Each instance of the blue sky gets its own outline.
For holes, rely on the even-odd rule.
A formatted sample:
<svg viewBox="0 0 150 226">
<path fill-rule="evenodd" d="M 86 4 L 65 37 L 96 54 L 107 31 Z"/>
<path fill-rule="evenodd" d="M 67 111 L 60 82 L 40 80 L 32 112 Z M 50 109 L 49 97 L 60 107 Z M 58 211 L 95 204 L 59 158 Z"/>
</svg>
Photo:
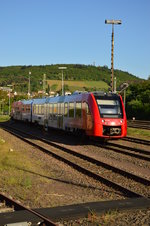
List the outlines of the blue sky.
<svg viewBox="0 0 150 226">
<path fill-rule="evenodd" d="M 105 19 L 122 19 L 122 25 L 116 25 L 114 32 L 114 68 L 126 71 L 139 77 L 147 79 L 150 74 L 150 0 L 0 0 L 0 66 L 19 65 L 30 65 L 71 64 L 93 64 L 102 66 L 107 65 L 110 69 L 111 61 L 111 38 L 112 26 L 105 24 Z"/>
</svg>

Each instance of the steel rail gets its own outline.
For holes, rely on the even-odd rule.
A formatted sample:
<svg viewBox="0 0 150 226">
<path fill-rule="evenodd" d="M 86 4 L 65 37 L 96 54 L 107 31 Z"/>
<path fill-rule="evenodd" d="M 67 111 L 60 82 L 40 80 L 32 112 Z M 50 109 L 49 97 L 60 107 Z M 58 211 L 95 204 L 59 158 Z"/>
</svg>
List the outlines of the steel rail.
<svg viewBox="0 0 150 226">
<path fill-rule="evenodd" d="M 58 222 L 59 220 L 59 222 L 78 219 L 87 217 L 91 210 L 98 214 L 103 214 L 104 212 L 120 210 L 125 210 L 146 209 L 150 207 L 150 199 L 144 198 L 134 198 L 130 199 L 126 198 L 128 199 L 114 200 L 106 201 L 94 202 L 82 203 L 69 205 L 61 206 L 46 208 L 34 209 L 38 212 L 53 219 Z M 3 213 L 1 214 L 0 215 L 0 219 L 2 218 L 3 219 L 2 223 L 4 224 L 1 224 L 6 226 L 8 218 L 12 223 L 15 222 L 18 215 L 17 213 Z M 22 220 L 23 223 L 24 219 L 24 216 L 27 216 L 28 222 L 31 222 L 32 218 L 32 216 L 26 211 L 21 210 L 19 215 Z"/>
<path fill-rule="evenodd" d="M 114 189 L 119 191 L 125 195 L 127 197 L 143 197 L 142 195 L 137 193 L 122 186 L 117 183 L 113 182 L 108 179 L 85 168 L 55 153 L 54 153 L 51 151 L 38 145 L 31 141 L 26 138 L 25 138 L 20 135 L 15 133 L 15 132 L 5 129 L 9 132 L 21 139 L 33 146 L 36 147 L 42 151 L 56 158 L 57 159 L 62 161 L 72 167 L 78 171 L 83 173 L 84 174 L 89 176 L 90 177 L 94 178 L 96 180 L 101 182 L 110 187 L 114 188 Z M 17 129 L 11 128 L 14 130 L 18 132 L 27 136 L 27 135 L 31 137 L 37 138 L 37 136 L 31 135 L 21 131 Z M 54 142 L 52 142 L 55 146 L 55 147 L 60 149 L 60 148 L 64 150 L 65 148 L 53 143 Z M 149 182 L 146 178 L 145 180 L 145 184 L 149 184 Z M 145 179 L 143 178 L 142 178 L 143 180 Z M 68 150 L 70 150 L 69 148 Z"/>
<path fill-rule="evenodd" d="M 150 185 L 150 180 L 139 176 L 134 174 L 118 168 L 109 164 L 105 163 L 101 161 L 86 155 L 84 155 L 75 151 L 72 150 L 65 147 L 63 147 L 55 143 L 45 139 L 38 136 L 32 135 L 30 134 L 30 136 L 34 138 L 34 139 L 38 139 L 37 138 L 41 141 L 46 143 L 67 153 L 69 153 L 84 160 L 88 161 L 99 166 L 101 166 L 105 168 L 121 175 L 126 176 L 129 178 L 134 180 L 145 185 Z M 26 135 L 29 135 L 29 134 L 28 134 L 17 129 L 17 131 L 22 133 Z"/>
<path fill-rule="evenodd" d="M 150 141 L 148 140 L 141 139 L 133 137 L 132 137 L 126 136 L 128 137 L 124 137 L 123 140 L 132 142 L 140 144 L 149 145 L 150 145 Z"/>
<path fill-rule="evenodd" d="M 109 164 L 105 163 L 101 161 L 86 155 L 84 155 L 75 151 L 72 150 L 65 147 L 63 147 L 55 143 L 42 138 L 38 138 L 42 141 L 43 141 L 48 144 L 52 145 L 52 146 L 60 149 L 75 156 L 88 161 L 89 162 L 90 162 L 99 166 L 101 166 L 105 168 L 121 175 L 126 176 L 129 178 L 146 185 L 150 185 L 150 180 L 149 180 L 145 178 L 143 178 L 134 174 L 118 168 Z"/>
<path fill-rule="evenodd" d="M 8 197 L 2 193 L 0 193 L 0 199 L 1 201 L 5 201 L 6 204 L 10 206 L 13 206 L 14 210 L 26 210 L 31 213 L 35 215 L 40 218 L 43 222 L 42 221 L 43 226 L 45 224 L 47 226 L 57 226 L 57 224 L 56 224 L 46 217 L 39 213 L 34 210 L 30 209 L 27 207 L 26 207 L 15 200 L 9 197 Z"/>
<path fill-rule="evenodd" d="M 131 150 L 127 151 L 129 150 L 122 150 L 115 148 L 115 147 L 114 143 L 112 146 L 114 145 L 114 147 L 112 147 L 111 148 L 111 144 L 107 144 L 103 145 L 98 143 L 94 143 L 94 145 L 95 145 L 102 148 L 111 150 L 117 153 L 123 154 L 129 156 L 136 157 L 134 158 L 141 159 L 146 161 L 150 161 L 150 157 L 145 155 L 133 153 L 133 151 Z"/>
<path fill-rule="evenodd" d="M 106 147 L 107 145 L 108 147 L 111 146 L 120 148 L 125 149 L 127 149 L 133 152 L 139 153 L 147 155 L 150 155 L 150 150 L 148 151 L 137 148 L 129 147 L 128 145 L 128 147 L 121 144 L 114 143 L 110 142 L 106 143 Z M 150 161 L 150 158 L 149 159 Z"/>
<path fill-rule="evenodd" d="M 150 130 L 150 121 L 135 120 L 128 120 L 127 123 L 128 127 L 137 128 L 141 129 L 145 129 Z"/>
</svg>

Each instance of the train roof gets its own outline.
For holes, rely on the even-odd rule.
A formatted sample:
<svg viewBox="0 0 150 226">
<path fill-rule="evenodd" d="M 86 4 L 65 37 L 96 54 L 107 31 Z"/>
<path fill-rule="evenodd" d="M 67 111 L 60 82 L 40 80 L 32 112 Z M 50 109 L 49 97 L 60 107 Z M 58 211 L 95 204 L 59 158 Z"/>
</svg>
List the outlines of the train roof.
<svg viewBox="0 0 150 226">
<path fill-rule="evenodd" d="M 33 104 L 42 104 L 46 103 L 47 98 L 40 98 L 36 99 L 33 99 Z"/>
<path fill-rule="evenodd" d="M 23 102 L 21 103 L 25 105 L 36 104 L 44 104 L 46 102 L 46 98 L 37 98 L 39 99 L 34 99 L 24 100 L 20 101 Z"/>
<path fill-rule="evenodd" d="M 30 99 L 28 100 L 22 100 L 22 104 L 27 105 L 31 104 L 33 101 L 34 100 Z"/>
<path fill-rule="evenodd" d="M 51 103 L 58 102 L 63 102 L 66 96 L 57 96 L 53 97 L 49 97 L 46 99 L 46 103 L 50 103 L 51 101 Z"/>
<path fill-rule="evenodd" d="M 80 98 L 83 96 L 87 96 L 88 94 L 88 96 L 92 94 L 96 97 L 107 97 L 105 98 L 109 97 L 113 98 L 118 97 L 118 94 L 110 92 L 97 91 L 90 92 L 84 91 L 75 91 L 73 94 L 69 95 L 62 96 L 48 97 L 34 99 L 24 100 L 20 101 L 21 103 L 25 105 L 34 104 L 39 104 L 61 102 L 59 103 L 63 102 L 68 101 L 72 99 L 73 100 Z"/>
<path fill-rule="evenodd" d="M 109 97 L 118 96 L 118 94 L 116 93 L 109 92 L 95 91 L 96 92 L 92 92 L 94 96 L 108 96 Z"/>
</svg>

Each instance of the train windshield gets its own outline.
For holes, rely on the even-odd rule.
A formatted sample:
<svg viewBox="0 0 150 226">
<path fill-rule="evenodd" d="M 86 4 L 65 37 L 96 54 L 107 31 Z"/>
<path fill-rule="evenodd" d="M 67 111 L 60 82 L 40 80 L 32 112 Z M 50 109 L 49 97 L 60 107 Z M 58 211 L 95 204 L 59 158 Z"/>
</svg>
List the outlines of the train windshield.
<svg viewBox="0 0 150 226">
<path fill-rule="evenodd" d="M 122 106 L 120 100 L 120 98 L 119 97 L 113 98 L 115 97 L 109 97 L 105 96 L 107 97 L 95 97 L 97 102 L 101 117 L 104 118 L 121 118 L 123 117 L 122 110 Z"/>
</svg>

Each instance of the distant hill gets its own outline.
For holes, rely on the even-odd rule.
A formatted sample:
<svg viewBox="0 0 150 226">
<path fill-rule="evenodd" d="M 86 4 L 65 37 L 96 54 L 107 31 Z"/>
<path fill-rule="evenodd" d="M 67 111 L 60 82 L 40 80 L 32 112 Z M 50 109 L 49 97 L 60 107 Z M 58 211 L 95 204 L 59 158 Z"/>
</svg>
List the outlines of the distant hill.
<svg viewBox="0 0 150 226">
<path fill-rule="evenodd" d="M 49 85 L 51 90 L 57 90 L 61 89 L 60 83 L 56 80 L 61 80 L 62 76 L 61 71 L 57 67 L 64 66 L 68 68 L 64 72 L 64 78 L 66 89 L 72 91 L 75 89 L 85 90 L 89 90 L 89 89 L 93 90 L 98 89 L 107 90 L 110 88 L 111 76 L 111 70 L 106 66 L 98 66 L 98 67 L 90 65 L 73 64 L 69 64 L 61 65 L 57 64 L 55 65 L 46 65 L 34 66 L 30 65 L 28 66 L 16 66 L 0 67 L 0 86 L 6 86 L 10 84 L 14 85 L 14 89 L 17 91 L 26 91 L 28 86 L 29 72 L 31 72 L 31 90 L 36 91 L 43 88 L 42 87 L 43 74 L 46 74 L 47 86 Z M 140 82 L 141 79 L 127 72 L 119 70 L 114 70 L 114 76 L 117 80 L 117 87 L 119 87 L 122 83 L 126 82 L 131 83 Z M 83 81 L 82 82 L 76 82 L 78 81 Z M 53 83 L 52 80 L 55 80 Z"/>
<path fill-rule="evenodd" d="M 70 91 L 71 93 L 77 90 L 84 91 L 88 91 L 101 90 L 105 91 L 109 89 L 110 88 L 108 84 L 106 82 L 102 81 L 85 81 L 87 80 L 81 81 L 71 81 L 65 80 L 64 83 L 64 90 L 66 91 Z M 48 80 L 47 83 L 49 86 L 49 91 L 53 91 L 58 92 L 62 89 L 62 80 Z"/>
</svg>

